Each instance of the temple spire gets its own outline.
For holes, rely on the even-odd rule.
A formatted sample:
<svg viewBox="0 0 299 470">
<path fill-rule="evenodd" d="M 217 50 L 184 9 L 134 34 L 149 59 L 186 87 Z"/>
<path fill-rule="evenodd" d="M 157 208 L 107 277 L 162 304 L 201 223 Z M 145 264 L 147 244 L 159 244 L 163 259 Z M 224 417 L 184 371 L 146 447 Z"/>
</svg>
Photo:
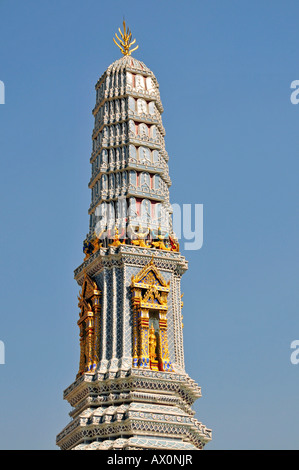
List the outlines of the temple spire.
<svg viewBox="0 0 299 470">
<path fill-rule="evenodd" d="M 134 45 L 136 43 L 136 39 L 132 40 L 131 42 L 132 34 L 130 30 L 126 25 L 125 20 L 123 20 L 123 33 L 119 27 L 118 29 L 122 39 L 119 38 L 115 32 L 116 37 L 119 42 L 119 43 L 113 38 L 114 43 L 118 46 L 121 51 L 123 55 L 131 55 L 131 53 L 138 49 L 138 45 L 134 48 L 130 50 L 130 47 Z"/>
<path fill-rule="evenodd" d="M 129 55 L 137 48 L 124 21 L 124 29 L 116 37 L 123 56 L 112 63 L 100 77 L 96 84 L 96 101 L 93 109 L 94 123 L 90 160 L 91 168 L 91 203 L 88 211 L 90 218 L 89 231 L 83 244 L 84 260 L 73 274 L 80 288 L 77 311 L 80 343 L 79 368 L 75 381 L 63 393 L 72 408 L 70 415 L 72 419 L 57 436 L 57 445 L 64 450 L 164 450 L 189 451 L 201 449 L 211 440 L 211 431 L 194 417 L 193 404 L 201 395 L 201 389 L 189 376 L 185 369 L 183 339 L 181 278 L 188 268 L 187 262 L 179 250 L 179 244 L 173 229 L 169 189 L 171 185 L 162 116 L 163 110 L 157 78 L 144 63 Z M 189 317 L 190 326 L 197 311 Z"/>
</svg>

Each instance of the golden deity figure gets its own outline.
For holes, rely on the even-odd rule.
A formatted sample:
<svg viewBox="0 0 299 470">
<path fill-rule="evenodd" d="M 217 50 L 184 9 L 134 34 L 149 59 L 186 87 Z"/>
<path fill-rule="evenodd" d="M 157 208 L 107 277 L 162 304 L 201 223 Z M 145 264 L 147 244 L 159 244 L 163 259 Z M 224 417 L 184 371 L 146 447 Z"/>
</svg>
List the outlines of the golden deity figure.
<svg viewBox="0 0 299 470">
<path fill-rule="evenodd" d="M 99 242 L 101 241 L 97 238 L 95 238 L 94 241 L 94 246 L 93 253 L 97 252 L 102 246 L 102 242 Z"/>
<path fill-rule="evenodd" d="M 170 236 L 169 235 L 169 239 L 171 246 L 171 251 L 174 251 L 179 252 L 180 247 L 179 244 L 178 240 L 175 239 Z"/>
<path fill-rule="evenodd" d="M 171 248 L 166 246 L 164 242 L 165 238 L 165 237 L 162 233 L 161 228 L 159 227 L 157 236 L 155 237 L 159 240 L 157 241 L 152 241 L 151 243 L 154 247 L 159 249 L 164 250 L 170 251 L 171 249 Z"/>
<path fill-rule="evenodd" d="M 115 234 L 113 240 L 113 242 L 108 246 L 116 246 L 116 247 L 120 245 L 124 244 L 124 242 L 121 242 L 119 238 L 120 238 L 119 236 L 119 232 L 117 227 L 115 227 Z"/>
<path fill-rule="evenodd" d="M 132 244 L 136 245 L 134 246 L 139 246 L 144 248 L 148 247 L 148 246 L 145 240 L 149 232 L 149 227 L 145 232 L 141 232 L 141 228 L 139 225 L 138 232 L 136 232 L 131 226 L 131 233 L 137 238 L 131 240 Z"/>
<path fill-rule="evenodd" d="M 105 227 L 99 232 L 98 233 L 95 229 L 93 236 L 93 242 L 94 248 L 93 253 L 97 252 L 102 246 L 103 244 L 101 240 L 102 235 L 103 235 L 106 230 L 106 227 Z"/>
<path fill-rule="evenodd" d="M 102 243 L 100 239 L 105 230 L 105 229 L 98 234 L 94 231 L 93 235 L 89 240 L 85 239 L 83 245 L 83 251 L 85 254 L 84 262 L 85 261 L 91 256 L 91 254 L 95 253 L 102 247 Z"/>
<path fill-rule="evenodd" d="M 153 328 L 153 324 L 150 329 L 149 336 L 149 357 L 151 362 L 155 362 L 157 358 L 156 351 L 157 344 L 157 340 L 154 327 Z"/>
</svg>

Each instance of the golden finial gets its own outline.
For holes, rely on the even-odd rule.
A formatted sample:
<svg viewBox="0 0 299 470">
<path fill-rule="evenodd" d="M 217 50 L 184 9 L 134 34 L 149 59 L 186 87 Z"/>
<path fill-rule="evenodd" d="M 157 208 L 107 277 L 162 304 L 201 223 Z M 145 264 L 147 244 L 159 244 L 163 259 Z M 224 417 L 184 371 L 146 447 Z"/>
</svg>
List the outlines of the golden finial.
<svg viewBox="0 0 299 470">
<path fill-rule="evenodd" d="M 120 44 L 119 45 L 116 41 L 114 37 L 113 39 L 114 43 L 118 46 L 121 51 L 123 55 L 131 55 L 132 52 L 138 49 L 138 44 L 134 49 L 130 50 L 130 47 L 137 42 L 135 38 L 131 43 L 132 34 L 128 27 L 127 29 L 125 21 L 123 21 L 123 29 L 124 30 L 123 34 L 119 27 L 118 29 L 120 34 L 122 38 L 122 39 L 119 38 L 115 32 L 115 35 Z"/>
</svg>

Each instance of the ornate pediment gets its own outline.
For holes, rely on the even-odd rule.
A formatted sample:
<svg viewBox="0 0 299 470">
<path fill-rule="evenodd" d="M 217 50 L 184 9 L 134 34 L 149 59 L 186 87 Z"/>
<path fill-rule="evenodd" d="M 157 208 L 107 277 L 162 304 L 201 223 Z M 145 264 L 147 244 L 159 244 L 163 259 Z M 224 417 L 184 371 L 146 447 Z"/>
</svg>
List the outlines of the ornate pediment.
<svg viewBox="0 0 299 470">
<path fill-rule="evenodd" d="M 78 305 L 81 309 L 81 307 L 84 303 L 85 306 L 90 305 L 90 304 L 89 300 L 94 296 L 99 296 L 100 292 L 98 287 L 95 281 L 91 279 L 91 277 L 85 272 L 84 278 L 81 291 L 80 292 L 78 298 L 79 303 Z"/>
<path fill-rule="evenodd" d="M 163 310 L 167 310 L 167 292 L 163 291 L 159 291 L 155 284 L 153 285 L 147 289 L 144 296 L 141 299 L 140 304 L 141 308 L 147 308 Z"/>
<path fill-rule="evenodd" d="M 132 276 L 132 287 L 136 287 L 148 289 L 152 286 L 155 286 L 157 290 L 169 292 L 170 288 L 170 281 L 166 282 L 162 275 L 152 260 L 135 276 Z"/>
</svg>

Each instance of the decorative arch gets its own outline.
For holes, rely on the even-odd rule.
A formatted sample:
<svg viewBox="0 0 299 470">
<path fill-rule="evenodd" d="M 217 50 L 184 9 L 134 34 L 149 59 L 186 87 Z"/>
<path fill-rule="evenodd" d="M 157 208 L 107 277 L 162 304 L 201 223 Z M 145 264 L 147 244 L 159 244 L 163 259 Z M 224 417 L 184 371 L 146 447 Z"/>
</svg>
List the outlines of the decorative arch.
<svg viewBox="0 0 299 470">
<path fill-rule="evenodd" d="M 168 308 L 167 297 L 170 290 L 170 281 L 167 283 L 152 260 L 135 276 L 132 276 L 131 286 L 132 296 L 133 318 L 133 367 L 163 371 L 174 371 L 169 356 L 167 330 L 167 312 Z"/>
</svg>

